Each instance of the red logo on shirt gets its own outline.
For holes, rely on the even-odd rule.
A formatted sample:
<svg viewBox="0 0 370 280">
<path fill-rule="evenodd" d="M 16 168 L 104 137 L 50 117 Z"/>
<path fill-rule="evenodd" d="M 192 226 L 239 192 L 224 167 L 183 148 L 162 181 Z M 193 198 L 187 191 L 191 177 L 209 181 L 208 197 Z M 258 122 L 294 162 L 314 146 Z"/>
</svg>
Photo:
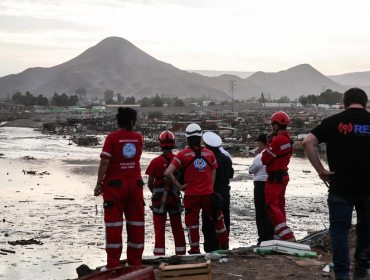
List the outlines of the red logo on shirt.
<svg viewBox="0 0 370 280">
<path fill-rule="evenodd" d="M 345 135 L 353 130 L 353 127 L 351 123 L 347 124 L 340 123 L 338 127 L 339 131 Z"/>
</svg>

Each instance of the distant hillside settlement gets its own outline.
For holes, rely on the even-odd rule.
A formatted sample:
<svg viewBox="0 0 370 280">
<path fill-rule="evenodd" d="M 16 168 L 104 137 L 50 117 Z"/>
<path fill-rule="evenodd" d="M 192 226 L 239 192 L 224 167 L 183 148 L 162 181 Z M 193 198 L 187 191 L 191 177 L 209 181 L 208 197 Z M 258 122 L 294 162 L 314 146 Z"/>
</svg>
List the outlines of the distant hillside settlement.
<svg viewBox="0 0 370 280">
<path fill-rule="evenodd" d="M 139 113 L 139 118 L 135 130 L 143 134 L 146 150 L 159 150 L 156 139 L 161 132 L 168 129 L 174 132 L 177 138 L 177 149 L 182 149 L 186 143 L 184 134 L 186 126 L 191 123 L 198 123 L 204 131 L 214 131 L 222 137 L 224 148 L 235 154 L 248 156 L 249 152 L 256 147 L 255 140 L 260 133 L 268 133 L 271 129 L 269 121 L 272 114 L 277 111 L 285 111 L 291 118 L 291 124 L 288 128 L 295 142 L 296 153 L 302 151 L 301 142 L 307 133 L 325 117 L 339 112 L 341 109 L 334 109 L 311 107 L 264 107 L 259 104 L 238 106 L 236 103 L 233 113 L 230 107 L 186 108 L 171 107 L 163 108 L 152 108 L 134 107 Z M 95 145 L 102 144 L 105 135 L 115 130 L 113 119 L 117 110 L 116 106 L 99 106 L 89 109 L 77 108 L 64 108 L 45 110 L 37 108 L 26 110 L 18 105 L 13 108 L 0 107 L 0 121 L 6 126 L 12 126 L 11 121 L 15 119 L 21 119 L 23 124 L 17 126 L 23 126 L 36 127 L 31 122 L 39 124 L 37 129 L 49 134 L 65 135 L 70 144 L 75 143 L 79 145 Z"/>
</svg>

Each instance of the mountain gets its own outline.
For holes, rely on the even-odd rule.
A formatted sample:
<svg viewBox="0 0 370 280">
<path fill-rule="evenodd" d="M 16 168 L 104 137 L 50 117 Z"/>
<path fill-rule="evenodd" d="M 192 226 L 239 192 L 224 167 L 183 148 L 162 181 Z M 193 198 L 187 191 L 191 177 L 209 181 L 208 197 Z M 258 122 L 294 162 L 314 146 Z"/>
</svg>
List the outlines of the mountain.
<svg viewBox="0 0 370 280">
<path fill-rule="evenodd" d="M 360 87 L 363 86 L 370 86 L 370 71 L 365 71 L 367 72 L 358 72 L 350 73 L 339 75 L 332 75 L 327 77 L 330 78 L 330 79 L 338 83 L 345 85 L 351 85 Z"/>
<path fill-rule="evenodd" d="M 220 76 L 225 74 L 229 75 L 233 75 L 243 79 L 247 78 L 256 72 L 252 72 L 234 71 L 226 71 L 208 70 L 186 70 L 189 72 L 197 73 L 201 75 L 211 77 L 215 77 Z"/>
<path fill-rule="evenodd" d="M 126 40 L 118 37 L 109 37 L 84 52 L 75 58 L 62 64 L 48 68 L 30 68 L 16 75 L 10 75 L 0 78 L 0 98 L 17 91 L 24 92 L 29 91 L 34 95 L 42 94 L 48 97 L 52 96 L 55 92 L 59 93 L 74 94 L 78 88 L 85 88 L 89 96 L 103 97 L 103 92 L 108 89 L 126 96 L 134 96 L 138 98 L 160 94 L 167 96 L 185 96 L 190 97 L 211 96 L 215 99 L 224 100 L 228 99 L 228 94 L 217 89 L 205 86 L 205 84 L 212 84 L 206 81 L 211 78 L 180 70 L 169 64 L 159 61 L 142 51 Z"/>
<path fill-rule="evenodd" d="M 188 97 L 193 97 L 217 100 L 230 100 L 232 96 L 229 86 L 229 81 L 234 80 L 233 98 L 247 100 L 252 97 L 259 98 L 262 92 L 267 96 L 276 99 L 285 95 L 291 99 L 295 99 L 302 95 L 319 94 L 324 88 L 343 92 L 349 88 L 328 78 L 308 64 L 299 65 L 286 70 L 275 73 L 256 72 L 244 79 L 237 75 L 243 72 L 227 71 L 222 75 L 209 77 L 196 73 L 181 70 L 167 63 L 158 60 L 144 52 L 123 38 L 115 37 L 108 37 L 96 45 L 88 49 L 78 56 L 64 63 L 48 68 L 30 68 L 18 74 L 13 74 L 0 78 L 0 98 L 4 99 L 18 91 L 24 93 L 28 91 L 35 96 L 41 94 L 50 98 L 54 93 L 72 95 L 78 88 L 85 88 L 90 99 L 94 97 L 103 98 L 103 93 L 108 89 L 127 97 L 133 96 L 137 99 L 153 96 L 157 93 L 162 96 L 171 97 L 177 96 L 181 98 Z"/>
<path fill-rule="evenodd" d="M 256 72 L 244 81 L 252 84 L 262 89 L 266 97 L 269 93 L 272 98 L 278 98 L 285 95 L 292 99 L 294 99 L 302 95 L 319 94 L 325 89 L 332 89 L 341 92 L 343 92 L 348 88 L 331 80 L 308 64 L 302 64 L 286 70 L 275 73 Z"/>
</svg>

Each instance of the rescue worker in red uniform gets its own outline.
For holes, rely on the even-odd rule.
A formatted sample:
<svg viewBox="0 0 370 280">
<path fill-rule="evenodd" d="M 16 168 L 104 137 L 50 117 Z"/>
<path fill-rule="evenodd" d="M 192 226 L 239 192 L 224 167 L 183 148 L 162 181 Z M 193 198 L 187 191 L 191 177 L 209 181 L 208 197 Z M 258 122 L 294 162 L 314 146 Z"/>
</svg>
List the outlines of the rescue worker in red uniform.
<svg viewBox="0 0 370 280">
<path fill-rule="evenodd" d="M 289 134 L 286 130 L 287 126 L 290 122 L 289 116 L 284 112 L 275 112 L 272 116 L 270 121 L 272 125 L 273 132 L 270 132 L 267 136 L 267 145 L 261 159 L 262 163 L 266 166 L 266 171 L 268 175 L 265 188 L 265 193 L 266 209 L 274 229 L 274 239 L 278 239 L 286 241 L 294 241 L 296 240 L 292 231 L 287 225 L 286 221 L 285 202 L 285 194 L 287 185 L 289 180 L 288 167 L 293 150 L 293 142 Z"/>
<path fill-rule="evenodd" d="M 153 219 L 155 234 L 155 245 L 153 251 L 154 255 L 165 255 L 165 228 L 168 212 L 175 244 L 175 251 L 176 255 L 186 255 L 186 245 L 184 231 L 182 226 L 181 215 L 183 208 L 181 202 L 180 191 L 165 177 L 165 171 L 175 156 L 172 152 L 172 150 L 175 146 L 175 138 L 172 132 L 168 131 L 163 131 L 159 137 L 159 145 L 162 151 L 162 154 L 152 160 L 147 168 L 146 173 L 149 176 L 148 181 L 148 187 L 153 194 L 152 199 L 152 204 L 151 208 L 153 212 Z"/>
<path fill-rule="evenodd" d="M 107 264 L 101 271 L 114 268 L 120 267 L 120 259 L 122 251 L 122 242 L 123 214 L 125 213 L 127 233 L 127 265 L 134 266 L 141 266 L 142 262 L 142 255 L 144 248 L 144 237 L 145 233 L 144 222 L 144 212 L 143 183 L 141 175 L 140 160 L 143 143 L 142 135 L 133 131 L 137 116 L 137 112 L 130 108 L 125 108 L 119 107 L 115 119 L 118 130 L 107 135 L 102 151 L 100 155 L 101 159 L 98 173 L 97 184 L 94 190 L 94 196 L 102 194 L 104 199 L 104 217 L 106 232 L 106 242 Z"/>
<path fill-rule="evenodd" d="M 189 147 L 179 152 L 172 161 L 166 172 L 167 178 L 175 184 L 178 189 L 185 192 L 184 202 L 185 212 L 185 223 L 188 234 L 190 249 L 189 254 L 200 254 L 199 242 L 200 238 L 199 233 L 199 226 L 200 210 L 207 214 L 210 220 L 214 221 L 214 227 L 216 231 L 220 247 L 220 249 L 228 249 L 228 234 L 223 219 L 222 210 L 216 210 L 216 222 L 214 219 L 212 199 L 213 187 L 215 181 L 216 169 L 218 167 L 216 159 L 212 151 L 205 148 L 201 147 L 201 143 L 202 131 L 199 125 L 194 123 L 187 126 L 185 134 Z M 184 182 L 180 183 L 174 175 L 176 169 L 184 175 Z"/>
</svg>

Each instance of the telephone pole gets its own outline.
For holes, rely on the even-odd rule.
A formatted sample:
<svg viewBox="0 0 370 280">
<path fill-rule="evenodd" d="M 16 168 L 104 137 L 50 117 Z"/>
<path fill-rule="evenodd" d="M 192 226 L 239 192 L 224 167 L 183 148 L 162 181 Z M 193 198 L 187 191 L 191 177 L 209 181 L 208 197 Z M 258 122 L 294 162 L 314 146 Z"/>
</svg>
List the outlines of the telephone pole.
<svg viewBox="0 0 370 280">
<path fill-rule="evenodd" d="M 229 80 L 229 92 L 231 92 L 232 98 L 232 114 L 234 114 L 234 103 L 233 94 L 235 87 L 234 89 L 234 84 L 235 80 Z"/>
</svg>

